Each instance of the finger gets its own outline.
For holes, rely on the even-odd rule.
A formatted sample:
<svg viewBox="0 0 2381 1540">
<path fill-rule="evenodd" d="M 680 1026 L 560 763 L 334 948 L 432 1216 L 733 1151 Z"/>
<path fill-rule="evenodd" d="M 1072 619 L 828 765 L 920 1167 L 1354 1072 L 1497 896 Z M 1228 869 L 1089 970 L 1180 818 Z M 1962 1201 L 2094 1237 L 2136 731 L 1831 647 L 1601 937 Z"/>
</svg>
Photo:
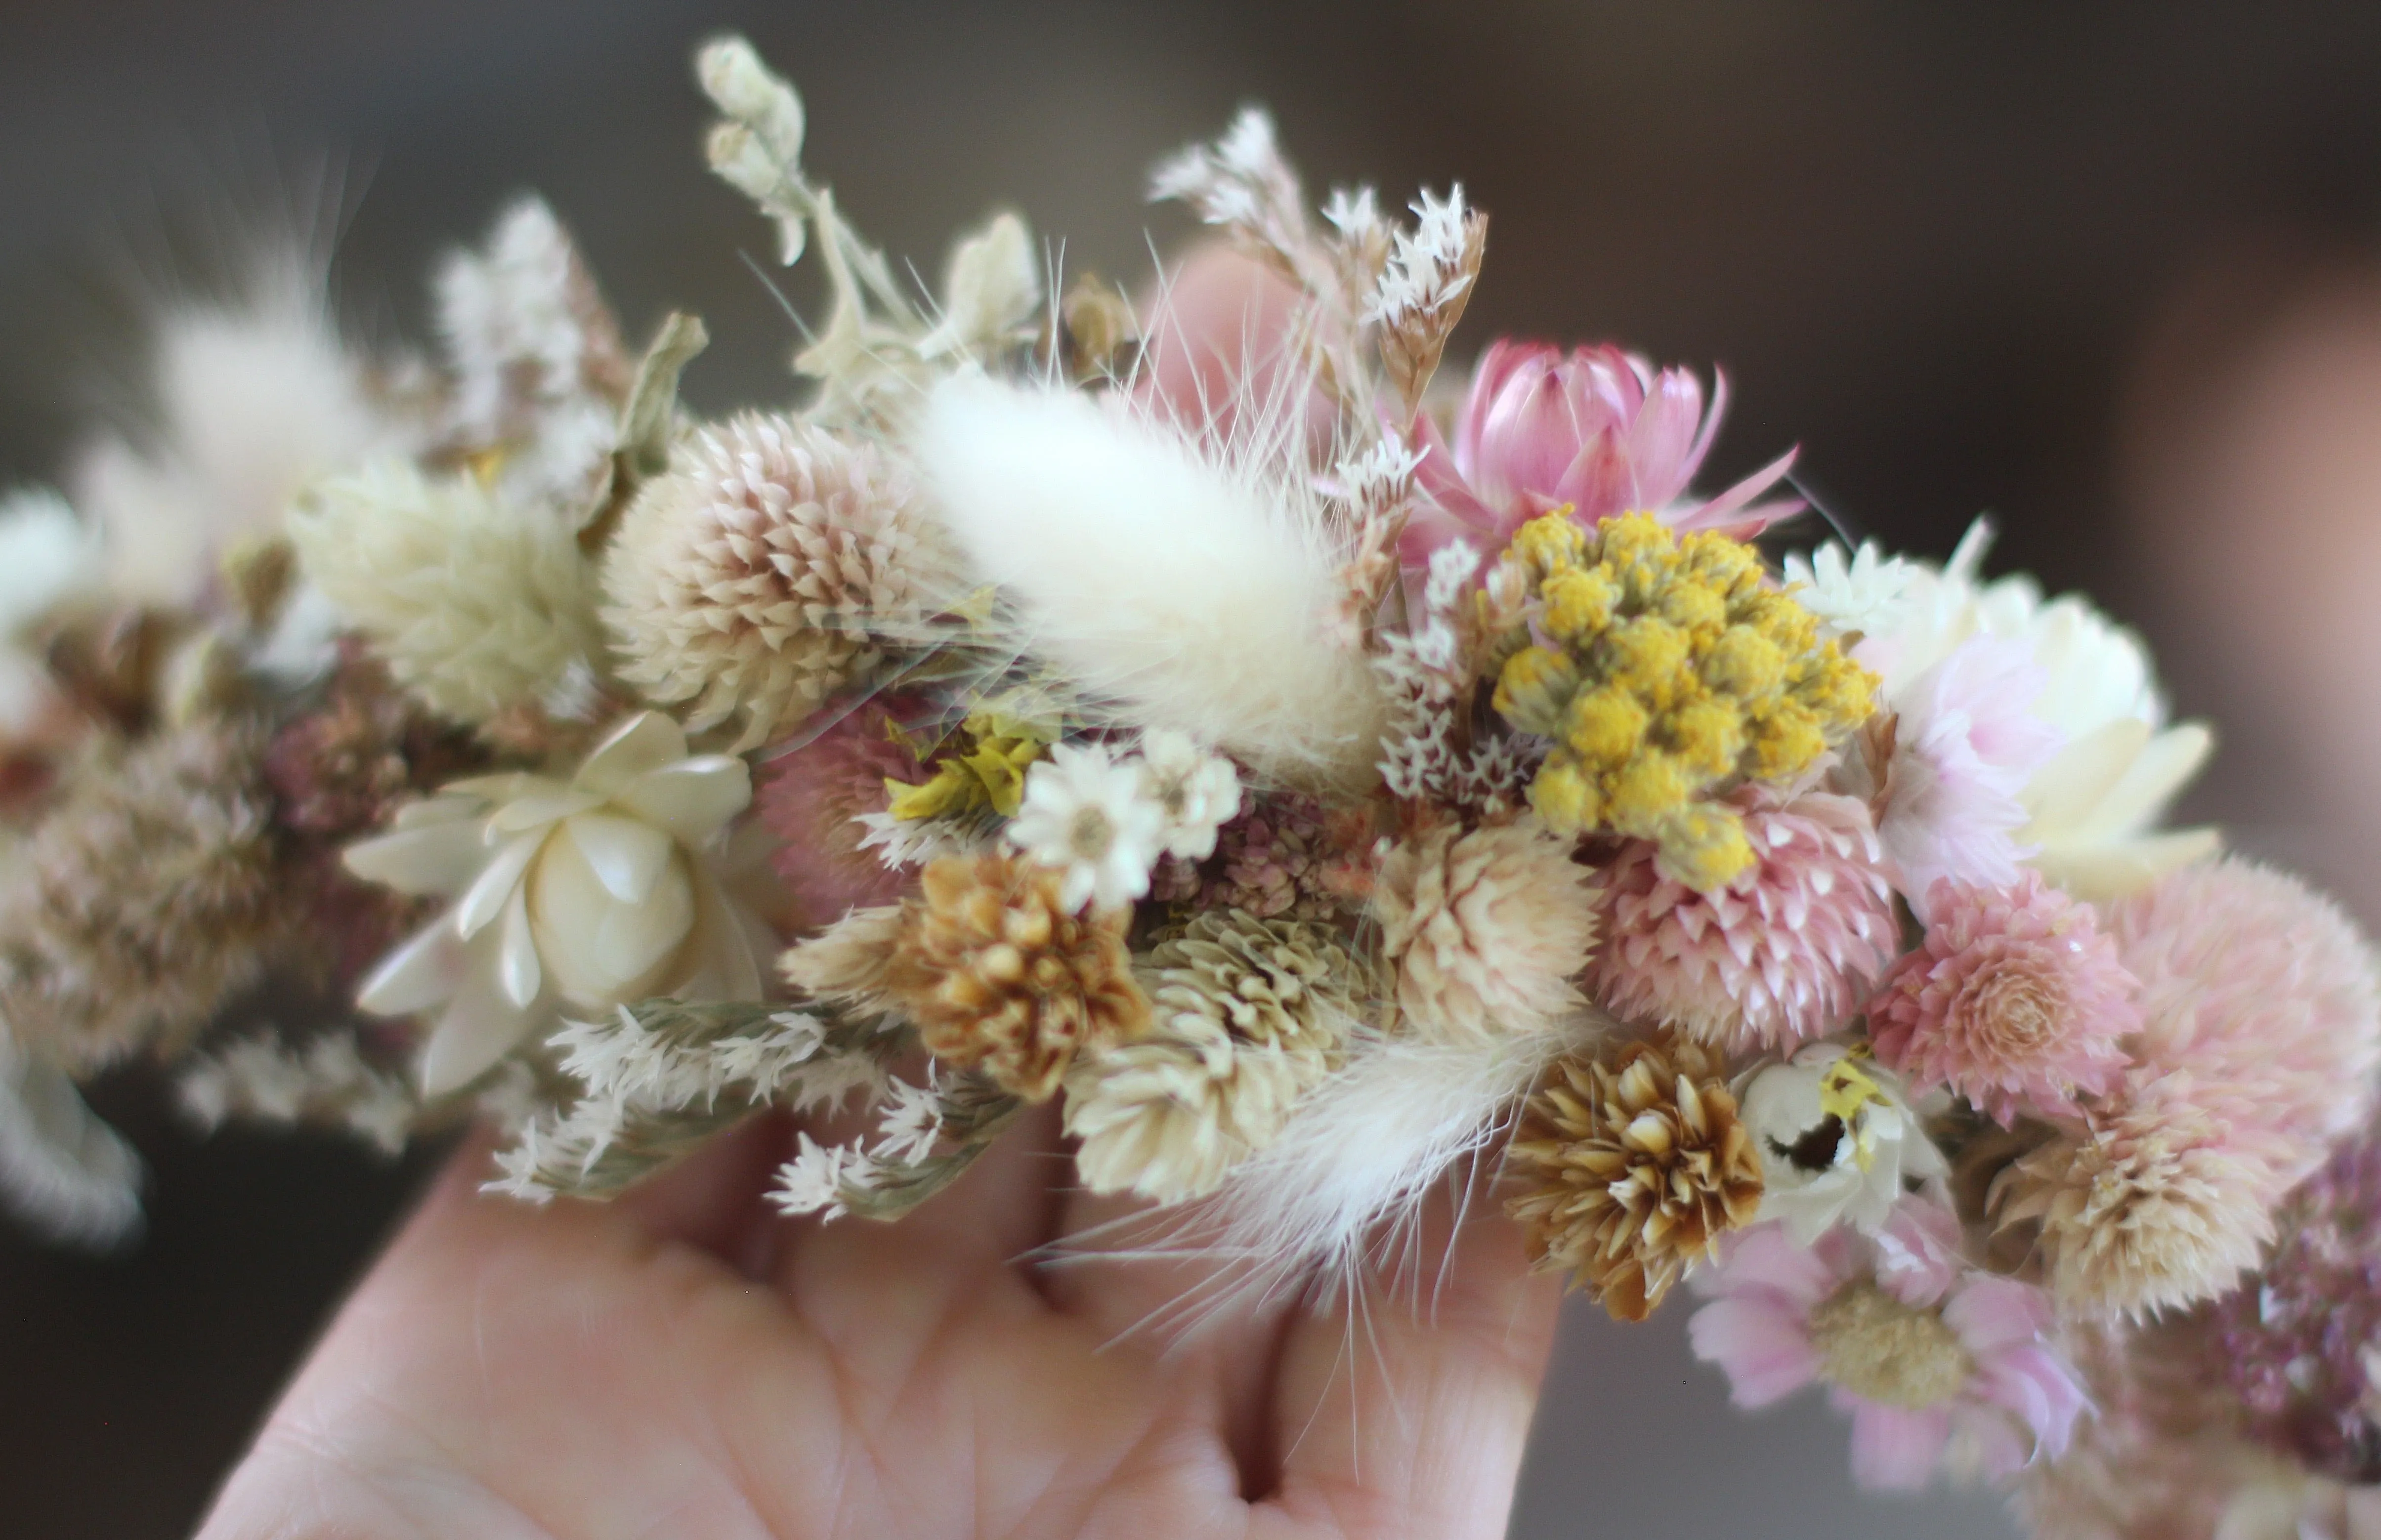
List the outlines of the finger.
<svg viewBox="0 0 2381 1540">
<path fill-rule="evenodd" d="M 613 1207 L 659 1239 L 682 1243 L 710 1254 L 749 1278 L 764 1278 L 774 1267 L 780 1228 L 764 1197 L 775 1172 L 794 1147 L 793 1124 L 787 1113 L 770 1110 L 749 1119 L 614 1200 Z"/>
<path fill-rule="evenodd" d="M 1520 1232 L 1482 1189 L 1474 1189 L 1467 1204 L 1459 1194 L 1435 1197 L 1419 1218 L 1412 1257 L 1429 1267 L 1409 1281 L 1374 1273 L 1368 1286 L 1293 1324 L 1285 1339 L 1275 1405 L 1276 1439 L 1284 1451 L 1279 1491 L 1260 1510 L 1259 1535 L 1268 1522 L 1369 1536 L 1489 1540 L 1502 1535 L 1552 1340 L 1559 1290 L 1552 1279 L 1531 1276 Z"/>
<path fill-rule="evenodd" d="M 838 1312 L 861 1312 L 875 1320 L 906 1314 L 935 1319 L 958 1302 L 1005 1308 L 1045 1310 L 1030 1258 L 1056 1231 L 1060 1191 L 1070 1178 L 1060 1146 L 1057 1110 L 1047 1105 L 1029 1109 L 948 1187 L 891 1223 L 855 1217 L 788 1219 L 776 1280 L 803 1304 L 805 1314 L 831 1328 Z"/>
</svg>

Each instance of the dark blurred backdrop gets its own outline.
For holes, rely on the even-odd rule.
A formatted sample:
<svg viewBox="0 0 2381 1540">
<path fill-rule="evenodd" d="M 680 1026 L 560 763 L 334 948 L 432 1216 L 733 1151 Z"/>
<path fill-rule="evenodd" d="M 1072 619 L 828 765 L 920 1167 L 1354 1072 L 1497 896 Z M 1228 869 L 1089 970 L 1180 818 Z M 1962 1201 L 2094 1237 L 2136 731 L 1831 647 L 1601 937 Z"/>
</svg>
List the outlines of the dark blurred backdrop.
<svg viewBox="0 0 2381 1540">
<path fill-rule="evenodd" d="M 1252 99 L 1269 103 L 1313 185 L 1371 178 L 1393 199 L 1457 178 L 1494 216 L 1487 270 L 1459 349 L 1502 332 L 1623 339 L 1666 360 L 1725 363 L 1737 397 L 1716 481 L 1801 442 L 1808 490 L 1850 528 L 1937 555 L 1979 510 L 2002 521 L 2000 561 L 2094 593 L 2161 646 L 2179 706 L 2245 722 L 2191 809 L 2235 823 L 2249 845 L 2309 856 L 2369 908 L 2374 834 L 2305 789 L 2320 753 L 2225 658 L 2224 626 L 2265 624 L 2182 611 L 2160 520 L 2173 443 L 2204 444 L 2214 379 L 2308 287 L 2367 271 L 2381 217 L 2381 8 L 2367 4 L 1789 4 L 1233 0 L 1204 4 L 699 4 L 692 0 L 89 0 L 0 6 L 0 483 L 50 476 L 88 409 L 118 403 L 134 361 L 126 300 L 199 280 L 226 244 L 207 199 L 297 207 L 325 188 L 345 213 L 336 290 L 361 335 L 393 341 L 419 328 L 426 262 L 529 186 L 553 200 L 639 334 L 669 305 L 700 309 L 716 339 L 688 382 L 704 408 L 783 394 L 790 329 L 747 259 L 768 265 L 768 232 L 702 171 L 689 52 L 710 30 L 741 28 L 808 97 L 812 165 L 867 234 L 932 273 L 955 226 L 1008 203 L 1081 266 L 1134 282 L 1185 224 L 1139 200 L 1147 165 Z M 12 1537 L 165 1540 L 186 1533 L 268 1400 L 429 1162 L 383 1167 L 331 1143 L 187 1138 L 137 1074 L 100 1092 L 154 1162 L 152 1232 L 128 1257 L 75 1259 L 0 1236 L 0 1531 Z M 1632 1333 L 1573 1314 L 1515 1527 L 1519 1536 L 2007 1534 L 1983 1499 L 1866 1504 L 1848 1490 L 1844 1428 L 1815 1403 L 1742 1420 L 1682 1347 L 1679 1309 Z"/>
</svg>

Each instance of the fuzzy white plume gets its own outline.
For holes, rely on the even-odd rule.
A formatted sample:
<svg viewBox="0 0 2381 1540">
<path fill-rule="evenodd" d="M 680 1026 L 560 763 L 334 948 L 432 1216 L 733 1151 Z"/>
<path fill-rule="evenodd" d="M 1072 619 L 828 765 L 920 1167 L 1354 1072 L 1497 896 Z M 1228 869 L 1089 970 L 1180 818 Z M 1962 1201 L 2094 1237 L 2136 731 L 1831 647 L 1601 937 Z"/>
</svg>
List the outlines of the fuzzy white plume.
<svg viewBox="0 0 2381 1540">
<path fill-rule="evenodd" d="M 0 1031 L 0 1205 L 19 1220 L 55 1241 L 95 1250 L 108 1250 L 130 1239 L 140 1227 L 141 1162 L 128 1142 L 92 1111 L 61 1069 L 24 1056 L 5 1031 Z"/>
<path fill-rule="evenodd" d="M 937 387 L 923 418 L 919 453 L 951 534 L 976 578 L 997 586 L 1011 606 L 1021 649 L 1057 666 L 1093 699 L 1136 728 L 1178 730 L 1276 780 L 1315 787 L 1360 784 L 1370 776 L 1384 713 L 1380 689 L 1359 650 L 1332 642 L 1326 631 L 1343 553 L 1289 432 L 1261 425 L 1234 432 L 1232 443 L 1213 450 L 1118 402 L 1104 406 L 1078 394 L 966 376 Z"/>
<path fill-rule="evenodd" d="M 1209 1278 L 1149 1325 L 1186 1328 L 1308 1289 L 1358 1288 L 1375 1267 L 1397 1279 L 1400 1262 L 1417 1267 L 1421 1205 L 1446 1181 L 1469 1177 L 1469 1162 L 1498 1146 L 1526 1095 L 1557 1056 L 1592 1037 L 1599 1019 L 1584 1016 L 1545 1032 L 1507 1034 L 1484 1044 L 1447 1045 L 1400 1036 L 1360 1038 L 1349 1063 L 1302 1100 L 1276 1140 L 1236 1167 L 1218 1193 L 1192 1207 L 1127 1219 L 1075 1238 L 1066 1249 L 1070 1256 L 1189 1260 L 1213 1265 Z"/>
</svg>

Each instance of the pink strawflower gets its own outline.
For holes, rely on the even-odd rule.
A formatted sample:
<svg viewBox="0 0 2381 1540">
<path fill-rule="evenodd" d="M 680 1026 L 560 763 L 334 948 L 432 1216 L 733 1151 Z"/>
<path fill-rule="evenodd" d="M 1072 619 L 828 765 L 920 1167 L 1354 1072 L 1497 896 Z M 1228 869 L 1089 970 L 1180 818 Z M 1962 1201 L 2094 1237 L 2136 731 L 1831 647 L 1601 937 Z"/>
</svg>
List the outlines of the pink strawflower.
<svg viewBox="0 0 2381 1540">
<path fill-rule="evenodd" d="M 1626 1018 L 1668 1024 L 1728 1053 L 1780 1049 L 1829 1031 L 1849 1017 L 1893 956 L 1898 936 L 1879 847 L 1865 804 L 1850 797 L 1810 791 L 1781 804 L 1762 793 L 1738 799 L 1755 860 L 1738 878 L 1706 894 L 1662 874 L 1655 843 L 1632 841 L 1601 875 L 1595 899 L 1603 941 L 1589 970 L 1590 986 L 1606 1008 Z"/>
<path fill-rule="evenodd" d="M 2250 1433 L 2331 1479 L 2367 1485 L 2381 1478 L 2381 1425 L 2375 1424 L 2377 1346 L 2381 1346 L 2381 1143 L 2369 1134 L 2344 1146 L 2287 1201 L 2280 1216 L 2280 1237 L 2255 1279 L 2215 1306 L 2212 1347 L 2217 1376 L 2240 1398 Z"/>
<path fill-rule="evenodd" d="M 1975 886 L 2002 887 L 2017 880 L 2020 860 L 2033 852 L 2018 845 L 2013 836 L 2031 818 L 2020 796 L 2033 774 L 2062 746 L 2062 734 L 2028 709 L 2049 678 L 2022 643 L 1979 633 L 1895 694 L 1895 740 L 1877 830 L 1899 889 L 1923 920 L 1933 884 L 1943 878 Z"/>
<path fill-rule="evenodd" d="M 1825 1384 L 1833 1405 L 1852 1418 L 1852 1475 L 1865 1487 L 1918 1489 L 1947 1464 L 1956 1476 L 2006 1477 L 2037 1459 L 2056 1459 L 2066 1448 L 2087 1400 L 2080 1380 L 2047 1340 L 2053 1320 L 2048 1296 L 2029 1285 L 1968 1268 L 1960 1257 L 1957 1218 L 1938 1204 L 1913 1195 L 1902 1199 L 1874 1239 L 1847 1227 L 1832 1229 L 1808 1249 L 1796 1245 L 1780 1223 L 1760 1225 L 1729 1239 L 1717 1264 L 1690 1278 L 1691 1286 L 1710 1299 L 1689 1322 L 1693 1352 L 1727 1373 L 1738 1406 L 1764 1407 L 1810 1384 Z"/>
<path fill-rule="evenodd" d="M 2131 1000 L 2137 983 L 2118 960 L 2115 940 L 2099 931 L 2093 908 L 2047 884 L 2030 869 L 2007 888 L 1971 887 L 1938 879 L 1929 895 L 1930 923 L 1921 946 L 1899 959 L 1868 1009 L 1870 1030 L 1878 1057 L 1920 1089 L 1944 1085 L 2009 1127 L 2021 1111 L 2050 1118 L 2071 1117 L 2078 1094 L 2103 1095 L 2113 1086 L 2128 1062 L 2118 1040 L 2140 1028 L 2142 1015 Z"/>
<path fill-rule="evenodd" d="M 1755 504 L 1791 468 L 1792 451 L 1707 503 L 1688 500 L 1688 486 L 1711 446 L 1726 405 L 1726 379 L 1717 373 L 1708 412 L 1698 376 L 1683 367 L 1656 370 L 1649 360 L 1608 345 L 1578 347 L 1569 354 L 1549 344 L 1501 339 L 1489 346 L 1475 370 L 1451 451 L 1426 416 L 1415 427 L 1423 457 L 1415 474 L 1422 497 L 1403 537 L 1402 556 L 1409 568 L 1425 565 L 1431 553 L 1452 538 L 1464 538 L 1490 552 L 1500 550 L 1522 522 L 1567 503 L 1588 526 L 1624 511 L 1654 511 L 1681 529 L 1716 529 L 1744 539 L 1802 505 L 1798 499 Z"/>
<path fill-rule="evenodd" d="M 918 759 L 891 734 L 901 704 L 873 700 L 849 710 L 807 743 L 773 758 L 763 755 L 756 778 L 754 806 L 759 819 L 782 843 L 771 859 L 787 885 L 796 923 L 804 930 L 832 925 L 852 908 L 892 903 L 905 890 L 903 874 L 885 867 L 877 850 L 861 847 L 861 814 L 884 812 L 888 805 L 887 779 L 914 783 L 923 776 Z"/>
</svg>

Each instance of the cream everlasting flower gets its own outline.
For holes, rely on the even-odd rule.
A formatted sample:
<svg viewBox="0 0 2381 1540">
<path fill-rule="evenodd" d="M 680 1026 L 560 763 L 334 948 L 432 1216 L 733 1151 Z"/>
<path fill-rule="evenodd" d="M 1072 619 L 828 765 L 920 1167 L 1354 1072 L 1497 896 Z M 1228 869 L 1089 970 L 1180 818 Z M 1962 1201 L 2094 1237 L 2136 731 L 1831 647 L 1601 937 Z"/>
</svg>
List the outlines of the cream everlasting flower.
<svg viewBox="0 0 2381 1540">
<path fill-rule="evenodd" d="M 1744 1091 L 1742 1113 L 1761 1157 L 1764 1184 L 1759 1219 L 1783 1219 L 1799 1244 L 1807 1245 L 1840 1220 L 1848 1220 L 1864 1231 L 1875 1232 L 1904 1192 L 1905 1180 L 1936 1180 L 1948 1172 L 1942 1156 L 1923 1133 L 1895 1073 L 1837 1042 L 1809 1044 L 1788 1061 L 1754 1073 Z"/>
<path fill-rule="evenodd" d="M 1412 1029 L 1438 1042 L 1473 1042 L 1543 1028 L 1583 1000 L 1573 981 L 1587 964 L 1595 924 L 1587 870 L 1571 860 L 1572 844 L 1532 819 L 1463 833 L 1443 829 L 1398 843 L 1384 861 L 1372 903 L 1382 928 L 1384 955 L 1398 966 L 1397 999 Z"/>
<path fill-rule="evenodd" d="M 359 989 L 358 1006 L 379 1015 L 438 1011 L 421 1059 L 424 1091 L 433 1096 L 469 1084 L 527 1036 L 557 1023 L 561 1007 L 592 1011 L 659 996 L 727 1000 L 757 997 L 761 980 L 745 915 L 724 890 L 702 849 L 750 800 L 749 772 L 740 758 L 689 755 L 683 732 L 667 717 L 647 712 L 630 719 L 595 748 L 568 782 L 522 772 L 463 780 L 397 813 L 395 831 L 350 848 L 348 869 L 408 893 L 454 900 L 436 921 L 394 951 Z"/>
<path fill-rule="evenodd" d="M 2097 902 L 2139 890 L 2163 873 L 2211 855 L 2219 842 L 2212 830 L 2153 831 L 2167 804 L 2194 774 L 2213 746 L 2212 734 L 2199 722 L 2167 727 L 2166 705 L 2141 639 L 2074 595 L 2047 600 L 2031 578 L 2015 575 L 1985 585 L 1975 576 L 1990 538 L 1989 527 L 1979 520 L 1941 571 L 1914 566 L 1897 627 L 1871 634 L 1855 656 L 1883 674 L 1885 702 L 1899 711 L 1907 690 L 1969 637 L 1982 634 L 2022 643 L 2046 681 L 2027 709 L 2058 734 L 2064 746 L 2031 773 L 2018 797 L 2028 820 L 2012 834 L 2016 844 L 2034 851 L 2028 863 L 2079 897 Z"/>
<path fill-rule="evenodd" d="M 1034 862 L 1064 873 L 1060 903 L 1071 912 L 1090 903 L 1105 910 L 1128 904 L 1147 893 L 1150 875 L 1166 838 L 1166 819 L 1158 804 L 1144 795 L 1141 766 L 1117 763 L 1104 747 L 1059 746 L 1027 773 L 1021 808 L 1007 829 L 1007 839 Z"/>
<path fill-rule="evenodd" d="M 1215 852 L 1218 829 L 1240 810 L 1241 790 L 1237 770 L 1229 760 L 1204 751 L 1184 734 L 1163 729 L 1149 734 L 1142 744 L 1141 783 L 1143 797 L 1158 807 L 1165 819 L 1163 838 L 1166 854 L 1186 860 L 1201 862 Z"/>
</svg>

